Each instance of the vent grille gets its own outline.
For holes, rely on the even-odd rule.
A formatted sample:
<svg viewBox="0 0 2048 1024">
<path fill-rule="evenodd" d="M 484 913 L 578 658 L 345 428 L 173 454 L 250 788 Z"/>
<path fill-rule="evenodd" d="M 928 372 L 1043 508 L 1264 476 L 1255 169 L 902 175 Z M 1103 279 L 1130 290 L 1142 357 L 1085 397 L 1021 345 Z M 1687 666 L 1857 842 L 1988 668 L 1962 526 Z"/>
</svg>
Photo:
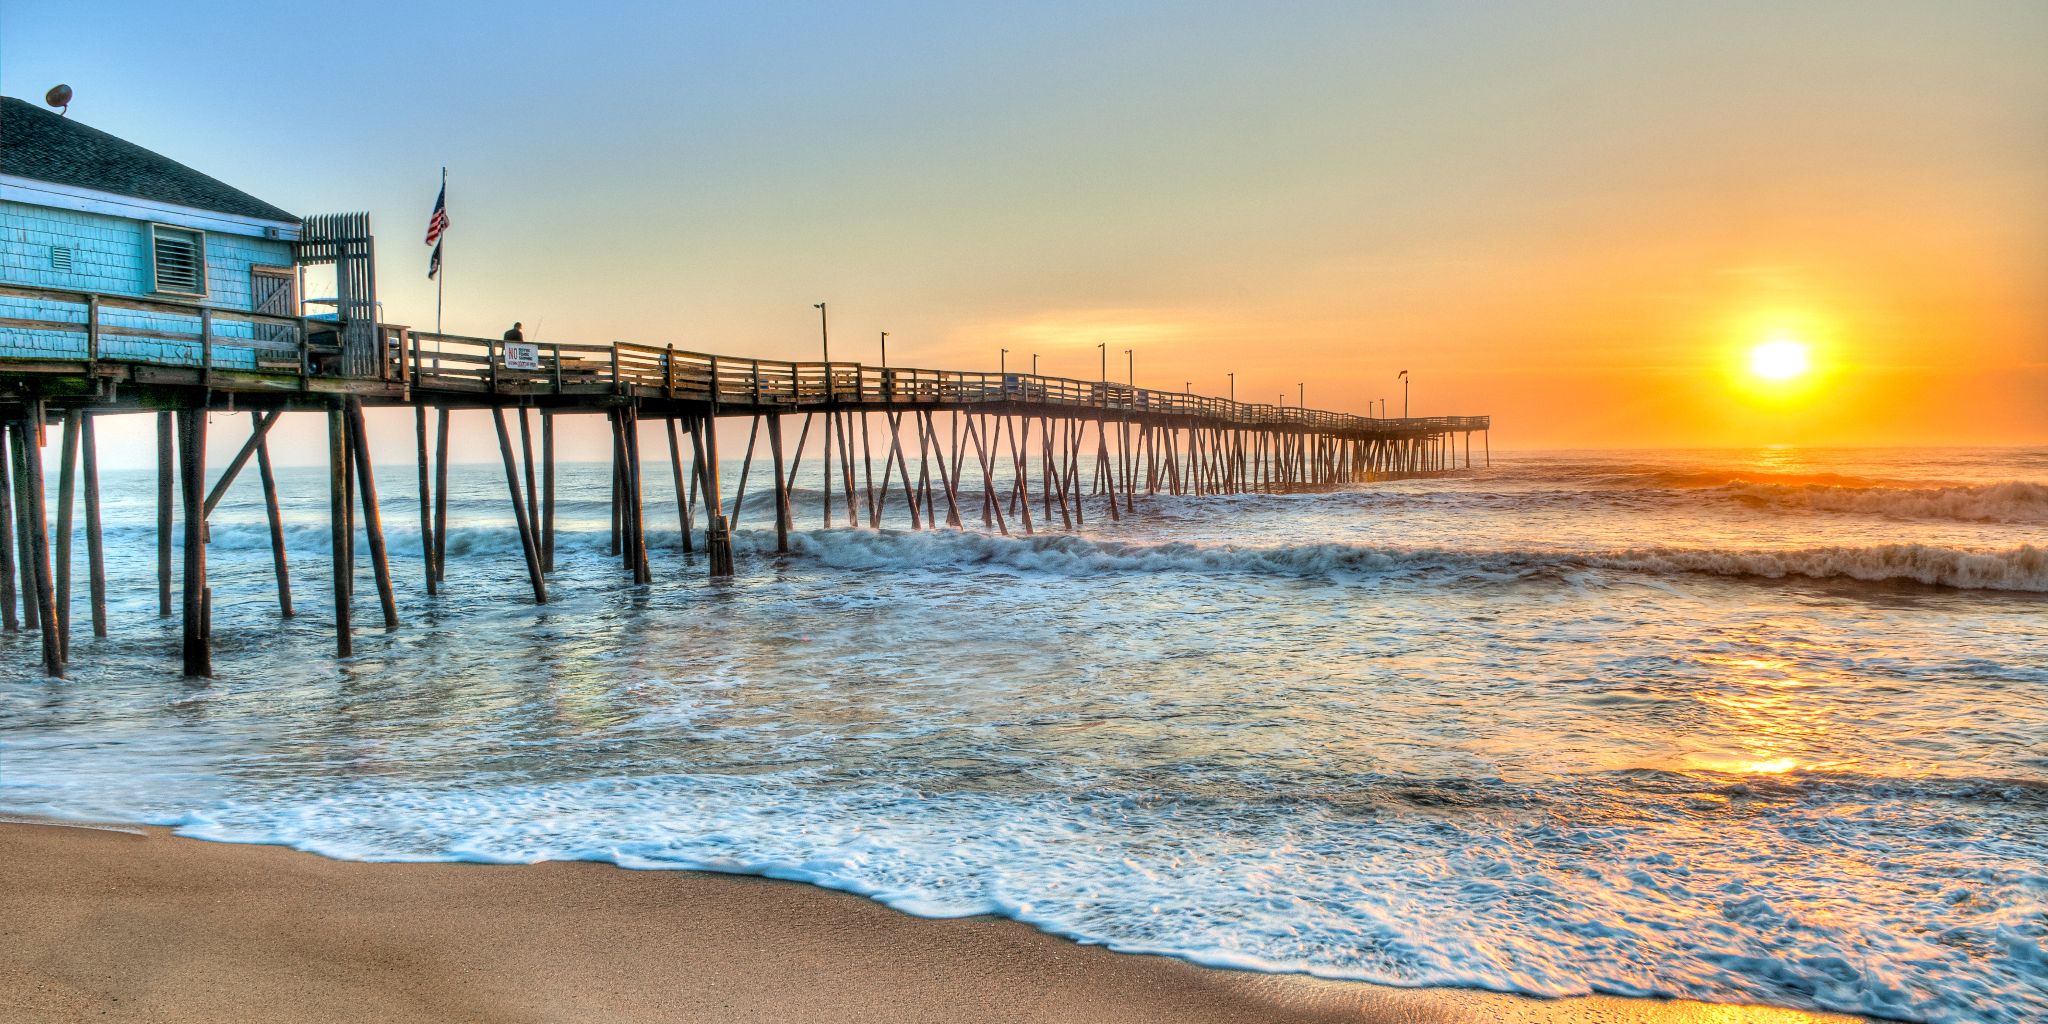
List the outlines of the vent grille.
<svg viewBox="0 0 2048 1024">
<path fill-rule="evenodd" d="M 194 294 L 204 294 L 203 267 L 197 235 L 158 229 L 154 237 L 154 249 L 156 272 L 156 286 L 158 291 Z"/>
<path fill-rule="evenodd" d="M 51 251 L 51 268 L 56 271 L 67 273 L 73 271 L 73 250 L 68 247 L 53 247 Z"/>
</svg>

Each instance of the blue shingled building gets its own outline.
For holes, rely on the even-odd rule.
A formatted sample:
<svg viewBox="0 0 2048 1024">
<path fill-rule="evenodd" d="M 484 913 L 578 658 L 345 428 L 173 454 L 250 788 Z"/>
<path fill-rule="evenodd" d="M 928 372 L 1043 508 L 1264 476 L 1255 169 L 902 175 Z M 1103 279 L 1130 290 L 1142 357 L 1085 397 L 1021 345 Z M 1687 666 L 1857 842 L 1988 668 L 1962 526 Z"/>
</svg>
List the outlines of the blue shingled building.
<svg viewBox="0 0 2048 1024">
<path fill-rule="evenodd" d="M 301 236 L 300 218 L 174 160 L 19 99 L 0 96 L 0 284 L 194 303 L 213 308 L 296 316 L 299 310 L 293 244 Z M 84 355 L 85 334 L 6 324 L 5 320 L 84 322 L 81 305 L 0 293 L 0 356 L 76 359 Z M 101 341 L 99 358 L 191 363 L 199 360 L 195 342 L 112 333 Z M 108 309 L 103 324 L 189 335 L 198 318 L 175 313 Z M 223 322 L 216 328 L 222 341 L 260 329 L 244 322 Z M 221 365 L 248 364 L 253 357 L 248 349 L 223 348 Z"/>
</svg>

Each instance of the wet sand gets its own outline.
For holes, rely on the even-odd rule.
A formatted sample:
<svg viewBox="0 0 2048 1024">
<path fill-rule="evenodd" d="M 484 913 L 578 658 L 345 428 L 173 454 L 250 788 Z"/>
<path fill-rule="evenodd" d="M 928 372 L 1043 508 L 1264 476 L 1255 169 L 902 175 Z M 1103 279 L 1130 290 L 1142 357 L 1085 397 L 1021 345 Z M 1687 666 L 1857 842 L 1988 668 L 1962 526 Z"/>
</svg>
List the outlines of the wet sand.
<svg viewBox="0 0 2048 1024">
<path fill-rule="evenodd" d="M 139 826 L 89 827 L 0 822 L 0 1019 L 28 1022 L 312 1022 L 626 1024 L 645 1022 L 1158 1022 L 1338 1022 L 1577 1024 L 1793 1024 L 1858 1019 L 1777 1009 L 1600 997 L 1548 1000 L 1466 990 L 1408 989 L 1201 968 L 1172 958 L 1120 954 L 1059 939 L 1002 918 L 927 920 L 904 915 L 864 898 L 789 882 L 682 871 L 631 871 L 589 862 L 507 866 L 345 863 L 276 847 L 206 843 Z"/>
</svg>

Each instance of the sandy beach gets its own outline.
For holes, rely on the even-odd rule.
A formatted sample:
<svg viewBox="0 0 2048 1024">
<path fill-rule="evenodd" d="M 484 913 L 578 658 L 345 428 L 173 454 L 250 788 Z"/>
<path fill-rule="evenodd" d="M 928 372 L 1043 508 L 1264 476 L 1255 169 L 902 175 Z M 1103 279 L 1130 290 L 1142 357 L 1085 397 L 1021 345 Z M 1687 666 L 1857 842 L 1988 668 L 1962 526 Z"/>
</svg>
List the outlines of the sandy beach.
<svg viewBox="0 0 2048 1024">
<path fill-rule="evenodd" d="M 0 822 L 0 1015 L 11 1021 L 307 1022 L 976 1022 L 1385 1022 L 1444 1024 L 1485 1021 L 1728 1024 L 1855 1020 L 1776 1009 L 1598 997 L 1546 1000 L 1467 990 L 1415 990 L 1208 969 L 1169 958 L 1127 955 L 1069 942 L 999 918 L 928 920 L 906 916 L 864 898 L 790 882 L 679 871 L 631 871 L 589 862 L 506 866 L 346 863 L 276 847 L 219 844 L 179 838 L 157 827 Z"/>
</svg>

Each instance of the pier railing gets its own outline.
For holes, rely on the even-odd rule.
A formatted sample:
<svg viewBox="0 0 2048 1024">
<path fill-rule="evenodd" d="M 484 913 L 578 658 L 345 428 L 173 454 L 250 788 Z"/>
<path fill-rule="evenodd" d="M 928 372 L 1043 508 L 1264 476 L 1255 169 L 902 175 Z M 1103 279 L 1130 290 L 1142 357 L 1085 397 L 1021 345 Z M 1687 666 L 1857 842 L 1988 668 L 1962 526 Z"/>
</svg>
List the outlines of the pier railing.
<svg viewBox="0 0 2048 1024">
<path fill-rule="evenodd" d="M 623 342 L 597 346 L 536 341 L 509 353 L 505 341 L 414 331 L 402 326 L 378 324 L 374 351 L 343 358 L 348 326 L 338 320 L 257 313 L 173 300 L 0 284 L 0 312 L 23 316 L 0 316 L 0 356 L 12 361 L 82 363 L 89 373 L 102 364 L 129 363 L 197 369 L 200 383 L 218 371 L 252 374 L 298 378 L 299 389 L 311 390 L 316 380 L 378 381 L 415 390 L 511 396 L 608 394 L 701 401 L 718 406 L 791 409 L 820 406 L 1032 405 L 1066 407 L 1126 415 L 1184 417 L 1220 424 L 1302 431 L 1408 435 L 1487 430 L 1489 417 L 1376 418 L 1134 387 L 1128 384 L 1021 373 L 936 370 L 863 364 L 747 359 Z M 347 372 L 376 366 L 374 374 Z"/>
<path fill-rule="evenodd" d="M 1455 432 L 1488 430 L 1490 417 L 1427 417 L 1387 419 L 1133 387 L 1127 384 L 1018 373 L 954 371 L 848 363 L 798 362 L 739 358 L 628 343 L 589 345 L 542 342 L 515 343 L 454 335 L 409 332 L 409 379 L 415 390 L 520 395 L 583 395 L 600 393 L 706 401 L 716 405 L 792 408 L 822 405 L 973 405 L 1019 403 L 1074 407 L 1142 415 L 1186 416 L 1222 423 L 1319 431 Z M 523 344 L 534 358 L 520 366 L 507 357 L 507 344 Z"/>
<path fill-rule="evenodd" d="M 290 375 L 306 378 L 340 375 L 344 323 L 329 319 L 256 313 L 186 301 L 0 284 L 0 312 L 31 314 L 26 316 L 0 316 L 0 355 L 13 359 L 87 363 L 132 363 L 197 368 L 204 373 L 217 370 Z M 385 354 L 383 376 L 371 379 L 398 380 L 403 370 L 401 355 L 405 328 L 379 324 Z"/>
</svg>

